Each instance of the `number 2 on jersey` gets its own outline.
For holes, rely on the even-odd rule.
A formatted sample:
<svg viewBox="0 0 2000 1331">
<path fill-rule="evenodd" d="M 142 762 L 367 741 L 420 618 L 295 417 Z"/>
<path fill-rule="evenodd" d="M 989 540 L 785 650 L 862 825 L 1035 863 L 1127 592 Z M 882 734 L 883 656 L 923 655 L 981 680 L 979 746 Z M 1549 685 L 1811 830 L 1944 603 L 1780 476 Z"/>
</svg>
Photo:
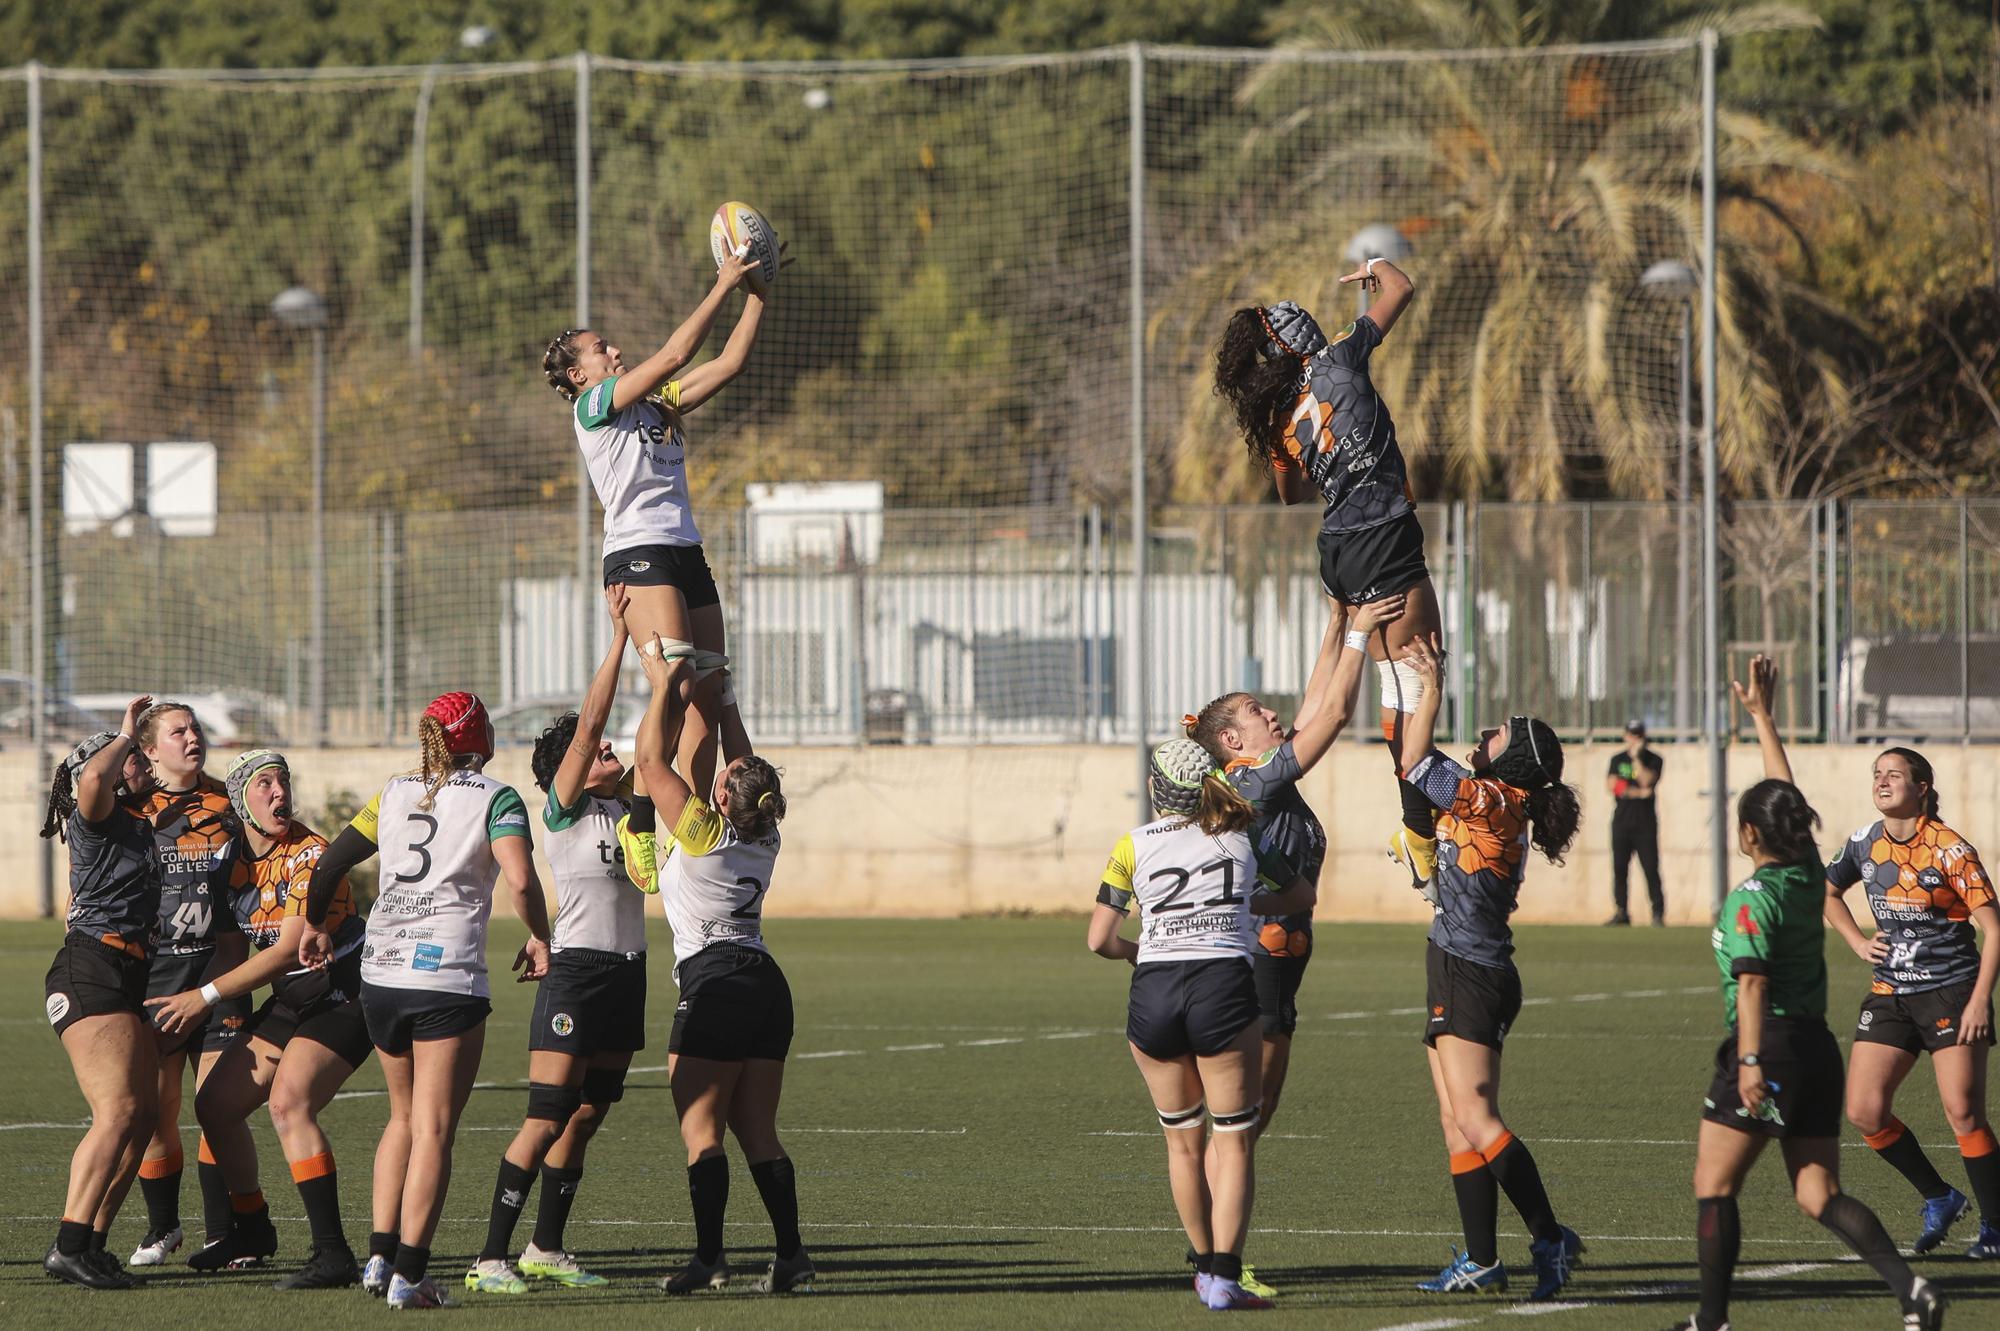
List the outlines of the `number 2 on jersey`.
<svg viewBox="0 0 2000 1331">
<path fill-rule="evenodd" d="M 1154 883 L 1171 877 L 1179 880 L 1169 893 L 1152 908 L 1155 914 L 1196 909 L 1200 906 L 1234 905 L 1239 899 L 1235 892 L 1235 861 L 1228 858 L 1221 858 L 1203 865 L 1193 871 L 1177 868 L 1168 868 L 1156 871 L 1149 877 Z M 1210 874 L 1219 872 L 1222 879 L 1221 892 L 1205 902 L 1182 902 L 1178 899 L 1190 888 L 1195 874 Z"/>
<path fill-rule="evenodd" d="M 737 879 L 736 887 L 749 890 L 750 895 L 742 904 L 730 912 L 731 919 L 760 919 L 759 903 L 768 886 L 753 877 L 744 876 Z"/>
<path fill-rule="evenodd" d="M 421 839 L 411 843 L 408 849 L 419 857 L 420 865 L 414 875 L 398 873 L 394 876 L 394 881 L 402 883 L 413 883 L 422 881 L 429 873 L 432 863 L 432 858 L 427 848 L 437 834 L 439 825 L 436 817 L 418 812 L 409 815 L 411 821 L 426 824 L 426 830 Z"/>
</svg>

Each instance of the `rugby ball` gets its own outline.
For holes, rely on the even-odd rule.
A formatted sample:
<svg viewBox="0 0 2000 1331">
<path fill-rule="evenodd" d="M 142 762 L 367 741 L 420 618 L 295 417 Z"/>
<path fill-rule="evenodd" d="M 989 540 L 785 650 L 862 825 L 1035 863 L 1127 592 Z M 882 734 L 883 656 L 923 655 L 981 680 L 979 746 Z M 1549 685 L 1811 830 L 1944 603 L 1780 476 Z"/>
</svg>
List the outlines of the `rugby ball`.
<svg viewBox="0 0 2000 1331">
<path fill-rule="evenodd" d="M 730 201 L 722 204 L 712 218 L 709 237 L 712 257 L 719 270 L 726 255 L 748 245 L 748 258 L 756 264 L 748 279 L 749 287 L 759 295 L 767 294 L 778 277 L 780 261 L 779 242 L 774 229 L 759 211 L 746 203 Z"/>
</svg>

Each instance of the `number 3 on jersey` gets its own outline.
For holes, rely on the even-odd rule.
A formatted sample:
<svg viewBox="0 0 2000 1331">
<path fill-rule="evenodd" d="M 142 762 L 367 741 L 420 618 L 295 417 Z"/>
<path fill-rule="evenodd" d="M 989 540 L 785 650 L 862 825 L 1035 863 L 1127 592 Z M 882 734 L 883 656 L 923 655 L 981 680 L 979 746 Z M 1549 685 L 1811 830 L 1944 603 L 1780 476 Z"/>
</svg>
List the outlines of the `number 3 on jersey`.
<svg viewBox="0 0 2000 1331">
<path fill-rule="evenodd" d="M 402 883 L 414 883 L 423 881 L 428 875 L 432 864 L 432 858 L 427 848 L 435 838 L 439 829 L 438 819 L 428 814 L 417 812 L 409 814 L 410 821 L 424 824 L 426 829 L 420 839 L 412 842 L 408 849 L 419 857 L 419 866 L 415 874 L 396 873 L 394 881 Z"/>
<path fill-rule="evenodd" d="M 752 877 L 744 876 L 738 878 L 736 886 L 749 892 L 747 899 L 729 913 L 732 919 L 760 919 L 759 903 L 768 885 Z"/>
</svg>

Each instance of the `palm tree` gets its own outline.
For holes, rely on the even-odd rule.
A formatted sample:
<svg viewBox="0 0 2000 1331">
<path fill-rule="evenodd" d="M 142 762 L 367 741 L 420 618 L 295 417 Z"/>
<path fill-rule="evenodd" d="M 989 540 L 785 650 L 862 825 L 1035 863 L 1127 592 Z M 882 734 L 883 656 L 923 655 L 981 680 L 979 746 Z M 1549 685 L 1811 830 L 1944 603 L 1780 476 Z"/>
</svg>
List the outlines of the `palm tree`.
<svg viewBox="0 0 2000 1331">
<path fill-rule="evenodd" d="M 1293 55 L 1232 68 L 1231 114 L 1217 117 L 1210 145 L 1231 154 L 1236 207 L 1204 235 L 1193 204 L 1164 189 L 1155 205 L 1175 219 L 1152 228 L 1181 242 L 1165 256 L 1174 290 L 1154 334 L 1198 367 L 1231 306 L 1288 295 L 1318 308 L 1325 323 L 1344 322 L 1351 295 L 1336 286 L 1346 239 L 1367 222 L 1394 222 L 1413 242 L 1420 295 L 1374 366 L 1416 470 L 1449 494 L 1545 500 L 1590 493 L 1657 499 L 1672 491 L 1678 319 L 1638 285 L 1638 275 L 1658 258 L 1693 262 L 1700 253 L 1699 55 L 1685 39 L 1618 51 L 1575 43 L 1639 36 L 1630 4 L 1451 0 L 1350 0 L 1280 15 L 1281 48 Z M 1837 378 L 1832 362 L 1767 356 L 1802 318 L 1841 323 L 1723 236 L 1718 276 L 1718 414 L 1721 466 L 1734 483 L 1751 484 L 1792 394 L 1790 365 Z M 1723 197 L 1783 218 L 1759 185 L 1783 171 L 1843 178 L 1842 163 L 1745 114 L 1718 115 L 1718 175 Z M 1192 372 L 1172 463 L 1178 495 L 1216 494 L 1217 441 L 1233 435 L 1199 372 Z M 1731 29 L 1812 22 L 1797 10 L 1762 6 L 1735 15 Z M 1254 467 L 1239 459 L 1227 470 L 1226 491 L 1244 497 L 1266 490 Z M 1653 8 L 1652 35 L 1687 17 L 1685 5 Z M 1382 52 L 1420 49 L 1435 54 L 1397 59 Z"/>
</svg>

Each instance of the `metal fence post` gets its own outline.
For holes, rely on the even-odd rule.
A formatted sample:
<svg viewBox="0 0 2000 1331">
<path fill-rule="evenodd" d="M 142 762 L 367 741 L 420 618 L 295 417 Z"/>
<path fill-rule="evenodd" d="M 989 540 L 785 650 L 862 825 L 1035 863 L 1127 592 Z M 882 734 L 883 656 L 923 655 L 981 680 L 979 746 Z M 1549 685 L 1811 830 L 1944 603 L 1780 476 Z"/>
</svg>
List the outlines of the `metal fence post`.
<svg viewBox="0 0 2000 1331">
<path fill-rule="evenodd" d="M 426 68 L 420 84 L 412 125 L 411 166 L 410 299 L 408 321 L 408 343 L 413 355 L 421 356 L 424 336 L 425 226 L 427 153 L 429 111 L 439 71 L 434 62 Z"/>
<path fill-rule="evenodd" d="M 1960 671 L 1962 742 L 1969 743 L 1971 738 L 1971 683 L 1969 671 L 1970 599 L 1969 589 L 1970 569 L 1969 546 L 1969 501 L 1961 497 L 1958 503 L 1958 595 L 1957 603 L 1959 638 L 1958 662 Z"/>
<path fill-rule="evenodd" d="M 1145 400 L 1144 353 L 1145 66 L 1144 46 L 1134 41 L 1130 46 L 1128 126 L 1129 178 L 1129 318 L 1128 341 L 1131 404 L 1130 411 L 1133 532 L 1134 635 L 1133 668 L 1134 673 L 1138 777 L 1135 799 L 1140 823 L 1151 820 L 1147 775 L 1150 761 L 1148 746 L 1150 711 L 1149 665 L 1148 548 L 1149 534 L 1144 416 Z"/>
<path fill-rule="evenodd" d="M 591 102 L 591 56 L 579 50 L 574 57 L 576 73 L 575 111 L 576 117 L 575 182 L 577 218 L 575 328 L 587 328 L 590 319 L 592 170 L 590 126 Z M 591 591 L 595 583 L 592 534 L 591 483 L 585 461 L 579 451 L 576 462 L 577 482 L 575 509 L 576 570 L 578 579 L 576 600 L 575 687 L 580 690 L 591 675 Z"/>
<path fill-rule="evenodd" d="M 396 662 L 396 516 L 392 511 L 381 514 L 381 557 L 380 580 L 382 651 L 380 688 L 383 719 L 383 744 L 394 746 L 396 733 L 395 682 Z"/>
<path fill-rule="evenodd" d="M 32 682 L 30 726 L 35 748 L 37 783 L 44 783 L 50 776 L 46 707 L 49 678 L 47 527 L 44 416 L 43 209 L 42 64 L 32 61 L 27 65 L 27 218 L 29 470 Z M 39 837 L 40 912 L 46 918 L 56 911 L 53 839 Z"/>
<path fill-rule="evenodd" d="M 1451 504 L 1449 523 L 1452 577 L 1457 614 L 1446 660 L 1449 667 L 1452 704 L 1452 732 L 1461 743 L 1469 740 L 1471 708 L 1466 697 L 1467 655 L 1471 640 L 1470 634 L 1469 527 L 1466 501 L 1458 500 Z"/>
<path fill-rule="evenodd" d="M 1827 499 L 1824 504 L 1824 531 L 1823 544 L 1824 582 L 1824 735 L 1828 743 L 1837 743 L 1843 738 L 1844 718 L 1842 713 L 1840 672 L 1845 654 L 1842 650 L 1839 608 L 1839 505 L 1836 499 Z"/>
<path fill-rule="evenodd" d="M 1703 686 L 1706 697 L 1707 735 L 1711 804 L 1712 915 L 1718 916 L 1728 889 L 1730 843 L 1729 806 L 1724 724 L 1718 548 L 1717 402 L 1716 135 L 1716 30 L 1703 28 L 1700 38 L 1702 105 L 1702 270 L 1701 274 L 1702 438 L 1704 487 L 1703 577 L 1705 640 Z"/>
</svg>

